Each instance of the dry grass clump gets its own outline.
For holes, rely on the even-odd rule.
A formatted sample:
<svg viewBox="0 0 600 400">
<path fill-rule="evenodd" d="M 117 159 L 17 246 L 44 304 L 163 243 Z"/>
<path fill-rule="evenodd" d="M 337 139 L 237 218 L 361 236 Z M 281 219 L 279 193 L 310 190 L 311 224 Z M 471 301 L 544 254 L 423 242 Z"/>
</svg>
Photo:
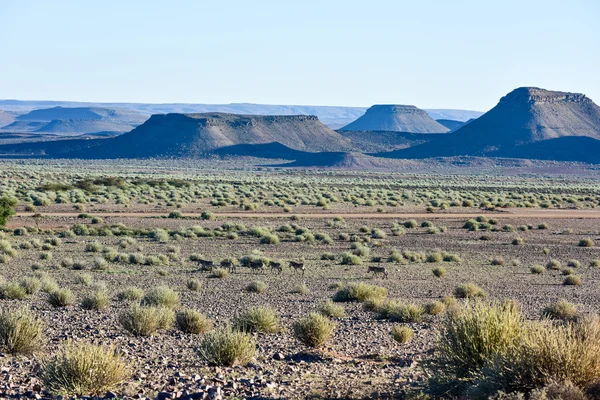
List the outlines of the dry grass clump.
<svg viewBox="0 0 600 400">
<path fill-rule="evenodd" d="M 442 278 L 446 275 L 447 271 L 445 268 L 441 267 L 435 267 L 437 268 L 433 268 L 432 272 L 434 276 L 439 277 L 437 278 Z"/>
<path fill-rule="evenodd" d="M 222 268 L 219 267 L 212 270 L 211 277 L 215 278 L 224 279 L 228 277 L 229 273 L 226 269 Z"/>
<path fill-rule="evenodd" d="M 186 282 L 186 286 L 189 290 L 197 292 L 201 290 L 202 286 L 202 283 L 197 279 L 191 279 Z"/>
<path fill-rule="evenodd" d="M 578 242 L 578 246 L 583 247 L 594 247 L 595 245 L 594 241 L 590 238 L 584 238 L 586 239 L 582 239 Z"/>
<path fill-rule="evenodd" d="M 189 309 L 178 311 L 175 316 L 176 325 L 182 332 L 187 333 L 198 334 L 205 333 L 211 330 L 213 325 L 211 320 L 204 315 L 195 310 Z"/>
<path fill-rule="evenodd" d="M 250 334 L 242 331 L 234 331 L 229 327 L 225 327 L 209 333 L 204 336 L 196 351 L 201 359 L 211 364 L 222 366 L 245 365 L 253 358 L 256 352 L 256 343 Z"/>
<path fill-rule="evenodd" d="M 85 343 L 69 343 L 60 350 L 58 354 L 43 363 L 42 368 L 42 379 L 47 389 L 55 395 L 70 396 L 80 396 L 103 395 L 108 391 L 113 390 L 129 378 L 131 374 L 130 368 L 114 347 L 106 347 Z"/>
<path fill-rule="evenodd" d="M 105 290 L 97 290 L 92 293 L 84 297 L 81 304 L 82 308 L 89 310 L 100 310 L 105 309 L 108 305 L 110 300 L 108 295 Z"/>
<path fill-rule="evenodd" d="M 353 301 L 364 302 L 368 300 L 382 299 L 387 296 L 387 289 L 382 287 L 361 283 L 350 283 L 337 291 L 333 297 L 333 301 L 338 302 L 348 302 Z"/>
<path fill-rule="evenodd" d="M 533 274 L 541 274 L 545 272 L 546 271 L 545 267 L 544 267 L 540 265 L 535 265 L 530 268 L 530 272 Z"/>
<path fill-rule="evenodd" d="M 567 276 L 566 277 L 563 282 L 563 285 L 570 286 L 581 286 L 582 284 L 582 278 L 577 275 L 571 274 Z"/>
<path fill-rule="evenodd" d="M 331 338 L 334 332 L 336 324 L 328 319 L 328 318 L 318 313 L 310 313 L 309 315 L 293 323 L 292 327 L 293 333 L 295 338 L 304 344 L 309 347 L 317 348 L 321 346 Z"/>
<path fill-rule="evenodd" d="M 273 309 L 266 307 L 253 307 L 248 310 L 237 317 L 234 322 L 235 329 L 250 333 L 255 332 L 272 333 L 276 333 L 280 331 L 279 319 Z"/>
<path fill-rule="evenodd" d="M 422 321 L 424 313 L 424 308 L 419 305 L 408 303 L 408 304 L 401 301 L 393 300 L 383 301 L 380 305 L 373 304 L 374 311 L 376 311 L 380 319 L 390 319 L 391 321 L 405 323 L 417 323 Z"/>
<path fill-rule="evenodd" d="M 144 295 L 144 291 L 141 289 L 134 287 L 128 287 L 118 293 L 117 295 L 117 299 L 121 301 L 137 302 L 141 300 L 142 299 Z"/>
<path fill-rule="evenodd" d="M 552 259 L 546 264 L 546 268 L 549 270 L 560 270 L 562 267 L 562 265 L 559 260 Z"/>
<path fill-rule="evenodd" d="M 13 354 L 30 354 L 35 352 L 43 346 L 44 342 L 43 330 L 44 326 L 43 322 L 25 309 L 14 311 L 0 309 L 0 349 L 5 352 Z"/>
<path fill-rule="evenodd" d="M 66 288 L 64 289 L 59 289 L 48 294 L 48 301 L 52 306 L 57 308 L 60 307 L 65 307 L 69 306 L 73 304 L 75 300 L 75 298 L 70 289 Z"/>
<path fill-rule="evenodd" d="M 468 303 L 461 308 L 448 312 L 442 321 L 442 327 L 438 344 L 438 357 L 435 362 L 449 373 L 459 378 L 471 378 L 472 374 L 479 371 L 492 356 L 505 354 L 514 344 L 520 336 L 524 320 L 517 306 L 513 302 L 488 304 L 479 301 Z"/>
<path fill-rule="evenodd" d="M 401 344 L 405 344 L 411 341 L 414 336 L 414 332 L 411 328 L 404 326 L 396 325 L 392 327 L 391 335 L 393 339 L 397 342 Z"/>
<path fill-rule="evenodd" d="M 124 329 L 135 336 L 150 336 L 159 330 L 166 329 L 172 325 L 174 318 L 174 313 L 170 308 L 162 307 L 155 307 L 149 306 L 145 307 L 134 305 L 119 315 L 119 322 Z"/>
<path fill-rule="evenodd" d="M 428 314 L 433 316 L 442 314 L 446 311 L 447 307 L 447 305 L 441 301 L 436 300 L 425 304 L 424 308 L 424 312 Z"/>
<path fill-rule="evenodd" d="M 159 286 L 152 289 L 145 294 L 141 301 L 142 305 L 147 306 L 164 307 L 168 308 L 173 309 L 178 306 L 180 301 L 179 296 L 174 290 L 166 286 Z"/>
<path fill-rule="evenodd" d="M 542 315 L 545 318 L 549 319 L 562 320 L 567 321 L 576 319 L 578 314 L 576 306 L 569 302 L 563 299 L 544 309 Z"/>
<path fill-rule="evenodd" d="M 19 285 L 24 289 L 27 294 L 28 295 L 32 295 L 38 292 L 41 286 L 41 283 L 39 279 L 32 277 L 24 277 L 26 278 L 22 278 L 19 282 Z"/>
<path fill-rule="evenodd" d="M 12 282 L 8 282 L 0 285 L 0 299 L 7 300 L 21 300 L 27 297 L 27 291 L 20 285 L 16 283 Z"/>
<path fill-rule="evenodd" d="M 326 300 L 326 301 L 322 303 L 319 307 L 319 312 L 325 316 L 335 318 L 341 318 L 345 316 L 345 309 L 342 305 L 337 304 L 330 300 Z"/>
<path fill-rule="evenodd" d="M 291 292 L 295 294 L 299 294 L 306 295 L 310 293 L 310 290 L 307 285 L 303 283 L 304 284 L 300 284 L 294 287 Z"/>
<path fill-rule="evenodd" d="M 253 281 L 246 287 L 246 291 L 252 293 L 263 293 L 267 291 L 268 285 L 265 283 L 261 281 Z"/>
<path fill-rule="evenodd" d="M 487 295 L 483 289 L 476 285 L 472 283 L 467 283 L 462 285 L 461 285 L 454 290 L 454 296 L 457 298 L 463 298 L 468 299 L 482 297 L 486 297 Z"/>
</svg>

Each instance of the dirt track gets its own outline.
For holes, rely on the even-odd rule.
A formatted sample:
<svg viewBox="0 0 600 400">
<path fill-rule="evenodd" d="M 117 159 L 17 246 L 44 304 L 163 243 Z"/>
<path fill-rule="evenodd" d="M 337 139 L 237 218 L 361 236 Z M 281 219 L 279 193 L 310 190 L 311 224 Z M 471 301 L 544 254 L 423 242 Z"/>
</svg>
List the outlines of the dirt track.
<svg viewBox="0 0 600 400">
<path fill-rule="evenodd" d="M 576 209 L 568 210 L 533 210 L 511 209 L 507 210 L 489 212 L 479 211 L 472 213 L 337 213 L 333 212 L 327 213 L 306 213 L 302 214 L 247 212 L 223 213 L 214 212 L 215 217 L 254 218 L 288 218 L 294 215 L 303 218 L 329 218 L 338 216 L 349 219 L 353 218 L 370 219 L 384 219 L 394 218 L 398 219 L 415 218 L 449 219 L 450 218 L 472 218 L 481 215 L 493 215 L 502 216 L 502 218 L 547 218 L 551 219 L 570 218 L 585 218 L 600 219 L 600 210 L 580 210 Z M 166 216 L 166 213 L 148 212 L 93 212 L 93 216 L 106 217 L 153 217 Z M 52 212 L 41 214 L 47 217 L 76 217 L 80 213 L 66 212 Z M 184 217 L 200 217 L 201 213 L 183 213 Z M 22 217 L 31 217 L 35 213 L 18 213 L 17 216 Z"/>
</svg>

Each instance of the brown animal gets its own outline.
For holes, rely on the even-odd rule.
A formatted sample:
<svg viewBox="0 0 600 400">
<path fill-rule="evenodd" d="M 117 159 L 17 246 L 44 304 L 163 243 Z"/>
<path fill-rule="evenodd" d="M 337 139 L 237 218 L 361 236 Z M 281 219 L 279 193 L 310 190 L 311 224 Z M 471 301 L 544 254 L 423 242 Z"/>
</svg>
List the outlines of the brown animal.
<svg viewBox="0 0 600 400">
<path fill-rule="evenodd" d="M 295 274 L 299 269 L 302 273 L 302 277 L 304 275 L 305 271 L 305 267 L 303 262 L 299 262 L 291 261 L 289 263 L 289 267 L 294 269 Z"/>
<path fill-rule="evenodd" d="M 388 274 L 386 269 L 385 267 L 377 266 L 369 266 L 368 269 L 367 273 L 373 273 L 373 277 L 377 274 L 383 274 L 386 279 L 388 278 Z"/>
<path fill-rule="evenodd" d="M 237 270 L 237 265 L 235 262 L 228 260 L 224 260 L 220 263 L 222 267 L 227 269 L 230 273 L 235 273 Z"/>
<path fill-rule="evenodd" d="M 209 260 L 204 260 L 200 259 L 198 260 L 198 264 L 200 267 L 200 271 L 203 272 L 207 271 L 211 273 L 214 267 L 214 262 Z"/>
<path fill-rule="evenodd" d="M 251 269 L 256 271 L 259 270 L 264 273 L 265 264 L 264 263 L 262 260 L 255 260 L 257 261 L 252 261 L 248 264 Z"/>
<path fill-rule="evenodd" d="M 277 262 L 270 261 L 269 264 L 269 268 L 270 266 L 271 271 L 277 270 L 279 272 L 277 273 L 282 273 L 283 269 L 281 263 Z"/>
</svg>

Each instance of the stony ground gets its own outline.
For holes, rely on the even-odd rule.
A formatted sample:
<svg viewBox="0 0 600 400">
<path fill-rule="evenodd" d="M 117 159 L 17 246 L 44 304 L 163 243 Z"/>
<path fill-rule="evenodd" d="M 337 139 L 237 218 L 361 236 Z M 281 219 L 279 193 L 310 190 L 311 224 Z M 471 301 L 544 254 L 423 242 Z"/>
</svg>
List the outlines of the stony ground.
<svg viewBox="0 0 600 400">
<path fill-rule="evenodd" d="M 462 228 L 466 218 L 427 216 L 434 225 L 448 227 L 445 233 L 429 234 L 426 228 L 407 229 L 402 236 L 392 236 L 393 218 L 348 218 L 343 227 L 331 228 L 328 223 L 332 215 L 291 221 L 290 217 L 264 218 L 223 217 L 214 221 L 129 217 L 105 217 L 103 224 L 122 223 L 129 226 L 172 229 L 197 225 L 213 229 L 227 222 L 276 228 L 284 224 L 295 223 L 316 232 L 325 232 L 335 239 L 332 244 L 298 243 L 283 235 L 281 243 L 274 245 L 259 244 L 259 238 L 241 235 L 237 239 L 215 238 L 184 239 L 163 244 L 139 237 L 128 249 L 119 249 L 119 237 L 74 237 L 52 250 L 52 260 L 40 260 L 40 249 L 19 250 L 19 256 L 0 266 L 0 275 L 10 282 L 32 274 L 32 266 L 45 270 L 63 287 L 70 287 L 78 300 L 73 307 L 58 309 L 51 307 L 42 292 L 22 301 L 0 300 L 0 306 L 9 308 L 28 307 L 45 320 L 48 342 L 44 352 L 30 357 L 1 354 L 0 392 L 6 397 L 46 397 L 45 389 L 38 378 L 40 361 L 52 354 L 67 339 L 117 345 L 136 370 L 133 379 L 113 395 L 135 398 L 172 398 L 195 394 L 189 398 L 218 397 L 257 398 L 392 398 L 425 378 L 421 365 L 434 351 L 437 317 L 429 317 L 422 323 L 409 325 L 416 331 L 415 339 L 407 345 L 396 344 L 389 335 L 393 323 L 379 320 L 356 303 L 345 303 L 346 317 L 336 319 L 337 327 L 333 339 L 318 351 L 306 348 L 294 339 L 290 332 L 291 323 L 332 297 L 335 291 L 328 288 L 334 282 L 366 282 L 388 288 L 389 297 L 422 304 L 452 293 L 455 287 L 470 281 L 484 288 L 492 299 L 517 299 L 529 318 L 539 318 L 544 307 L 560 299 L 566 299 L 577 305 L 581 312 L 597 312 L 600 308 L 600 268 L 588 268 L 591 261 L 600 258 L 600 247 L 577 247 L 579 240 L 588 237 L 600 242 L 600 228 L 598 219 L 562 218 L 503 218 L 502 213 L 487 213 L 498 220 L 497 227 L 531 225 L 534 229 L 511 232 L 470 232 Z M 182 307 L 193 308 L 209 316 L 217 326 L 224 325 L 242 311 L 254 305 L 268 305 L 277 311 L 284 329 L 280 334 L 257 334 L 258 356 L 249 365 L 224 368 L 209 366 L 200 361 L 194 350 L 201 339 L 201 335 L 186 335 L 172 328 L 149 338 L 137 338 L 129 335 L 118 323 L 117 316 L 127 305 L 117 300 L 115 294 L 128 285 L 148 289 L 159 285 L 171 286 L 180 294 Z M 212 278 L 188 260 L 191 254 L 200 254 L 214 261 L 246 255 L 260 249 L 267 257 L 287 260 L 305 259 L 307 271 L 303 277 L 286 268 L 281 275 L 272 273 L 258 274 L 242 269 L 224 279 Z M 149 266 L 112 263 L 106 271 L 92 271 L 91 266 L 97 254 L 84 251 L 86 244 L 95 241 L 127 253 L 140 252 L 146 255 L 168 254 L 167 246 L 177 246 L 177 254 L 169 266 Z M 340 232 L 368 237 L 359 230 L 361 226 L 382 229 L 387 235 L 368 244 L 371 252 L 361 265 L 340 265 L 339 261 L 320 261 L 321 253 L 328 252 L 338 255 L 350 249 L 350 241 L 337 239 Z M 449 273 L 440 280 L 432 275 L 433 263 L 396 264 L 385 261 L 392 248 L 429 253 L 437 249 L 460 255 L 461 263 L 442 263 Z M 111 306 L 101 311 L 86 311 L 78 305 L 82 297 L 93 289 L 78 282 L 77 274 L 91 274 L 94 282 L 105 282 L 112 296 Z M 583 280 L 583 286 L 562 286 L 563 277 L 559 271 L 547 271 L 541 275 L 530 274 L 529 269 L 534 264 L 546 264 L 552 258 L 565 264 L 573 258 L 582 263 L 576 272 Z M 61 229 L 82 221 L 73 216 L 46 216 L 42 224 Z M 368 265 L 384 265 L 390 272 L 389 279 L 369 277 L 366 272 Z M 57 266 L 66 258 L 84 262 L 87 271 L 74 271 Z M 253 280 L 261 280 L 269 286 L 263 294 L 247 293 L 244 288 Z M 15 247 L 34 238 L 47 239 L 48 234 L 8 237 Z M 199 293 L 187 290 L 185 283 L 191 277 L 203 282 Z M 27 216 L 11 220 L 11 226 L 34 225 L 35 221 Z M 310 289 L 308 294 L 292 293 L 303 282 Z M 504 258 L 504 265 L 490 265 L 490 258 Z M 510 244 L 516 236 L 525 240 L 521 246 Z M 540 223 L 548 223 L 549 229 L 536 229 Z M 377 256 L 383 257 L 383 262 L 371 262 Z"/>
</svg>

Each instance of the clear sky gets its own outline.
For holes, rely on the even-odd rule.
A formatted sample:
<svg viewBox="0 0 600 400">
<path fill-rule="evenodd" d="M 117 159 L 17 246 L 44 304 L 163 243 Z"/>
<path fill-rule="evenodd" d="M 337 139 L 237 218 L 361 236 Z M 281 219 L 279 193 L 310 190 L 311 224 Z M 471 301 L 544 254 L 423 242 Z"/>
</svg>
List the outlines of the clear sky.
<svg viewBox="0 0 600 400">
<path fill-rule="evenodd" d="M 250 103 L 365 106 L 380 103 L 413 104 L 423 108 L 459 108 L 485 111 L 495 105 L 500 97 L 518 86 L 536 86 L 556 90 L 583 92 L 600 104 L 600 0 L 472 0 L 435 1 L 367 0 L 237 0 L 98 0 L 0 0 L 0 98 L 121 102 Z"/>
</svg>

